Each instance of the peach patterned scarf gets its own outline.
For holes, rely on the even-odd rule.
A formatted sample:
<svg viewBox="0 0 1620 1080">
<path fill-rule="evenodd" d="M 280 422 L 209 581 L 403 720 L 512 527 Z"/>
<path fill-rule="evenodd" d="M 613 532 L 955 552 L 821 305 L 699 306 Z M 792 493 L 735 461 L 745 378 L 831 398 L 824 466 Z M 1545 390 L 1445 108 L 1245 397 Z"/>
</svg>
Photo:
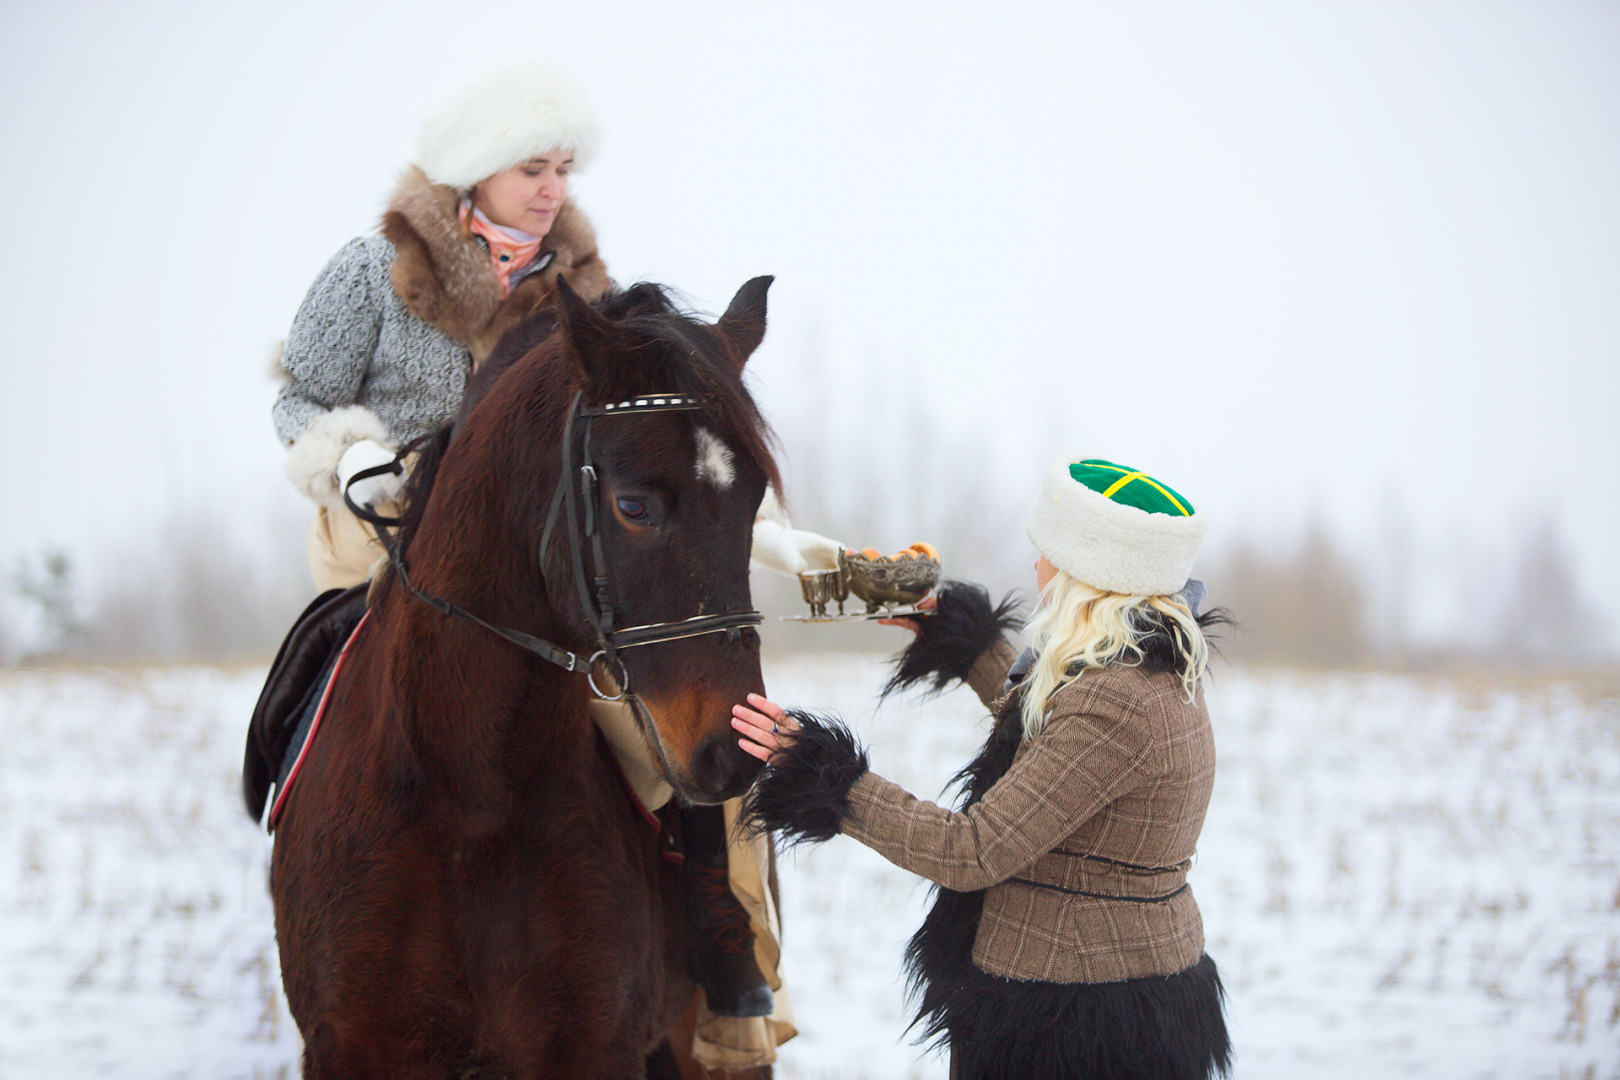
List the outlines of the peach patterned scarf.
<svg viewBox="0 0 1620 1080">
<path fill-rule="evenodd" d="M 460 204 L 459 217 L 464 227 L 486 240 L 495 270 L 501 281 L 503 297 L 509 293 L 511 274 L 529 265 L 537 257 L 543 238 L 495 224 L 480 211 L 473 207 L 470 200 L 464 199 Z"/>
</svg>

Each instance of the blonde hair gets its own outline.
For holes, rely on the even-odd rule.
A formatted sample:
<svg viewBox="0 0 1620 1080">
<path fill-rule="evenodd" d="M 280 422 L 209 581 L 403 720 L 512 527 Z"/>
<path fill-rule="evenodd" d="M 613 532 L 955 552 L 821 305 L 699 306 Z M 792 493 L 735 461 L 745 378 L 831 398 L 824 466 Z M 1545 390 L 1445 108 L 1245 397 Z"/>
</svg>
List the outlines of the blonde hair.
<svg viewBox="0 0 1620 1080">
<path fill-rule="evenodd" d="M 1033 738 L 1045 727 L 1053 696 L 1066 685 L 1079 679 L 1086 669 L 1118 662 L 1136 667 L 1147 657 L 1142 642 L 1155 633 L 1169 633 L 1186 701 L 1192 702 L 1208 663 L 1208 644 L 1197 619 L 1181 595 L 1133 596 L 1099 590 L 1059 570 L 1041 593 L 1041 605 L 1024 629 L 1023 635 L 1037 656 L 1021 687 L 1021 708 L 1024 739 Z"/>
</svg>

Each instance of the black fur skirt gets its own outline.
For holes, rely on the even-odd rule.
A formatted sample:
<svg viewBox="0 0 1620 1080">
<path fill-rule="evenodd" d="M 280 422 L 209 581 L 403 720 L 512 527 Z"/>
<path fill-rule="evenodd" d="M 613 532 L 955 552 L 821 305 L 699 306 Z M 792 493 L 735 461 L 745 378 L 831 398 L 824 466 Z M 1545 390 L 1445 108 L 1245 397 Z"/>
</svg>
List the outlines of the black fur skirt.
<svg viewBox="0 0 1620 1080">
<path fill-rule="evenodd" d="M 1215 963 L 1207 954 L 1191 967 L 1173 975 L 1088 984 L 1014 980 L 986 973 L 971 963 L 971 949 L 983 902 L 983 892 L 961 893 L 940 889 L 930 914 L 912 940 L 907 957 L 912 989 L 920 1001 L 916 1022 L 925 1040 L 939 1040 L 950 1048 L 952 1080 L 1204 1080 L 1229 1071 L 1230 1043 L 1223 1016 L 1224 993 Z"/>
<path fill-rule="evenodd" d="M 953 1080 L 1202 1080 L 1227 1071 L 1231 1051 L 1222 1014 L 1222 990 L 1215 963 L 1206 955 L 1194 966 L 1172 976 L 1096 984 L 1068 984 L 1004 979 L 976 969 L 956 988 L 944 1019 Z"/>
</svg>

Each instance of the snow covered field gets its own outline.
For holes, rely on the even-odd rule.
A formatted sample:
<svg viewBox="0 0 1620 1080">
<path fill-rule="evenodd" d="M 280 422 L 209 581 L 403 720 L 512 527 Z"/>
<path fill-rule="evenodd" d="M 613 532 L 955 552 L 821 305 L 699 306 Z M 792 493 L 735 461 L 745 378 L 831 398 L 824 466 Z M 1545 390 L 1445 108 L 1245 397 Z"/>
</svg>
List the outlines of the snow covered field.
<svg viewBox="0 0 1620 1080">
<path fill-rule="evenodd" d="M 1204 913 L 1210 952 L 1223 967 L 1241 1078 L 1620 1078 L 1620 693 L 1613 685 L 1473 683 L 1380 675 L 1223 672 L 1210 696 L 1222 764 L 1192 884 Z M 241 814 L 237 792 L 243 729 L 263 672 L 172 669 L 122 672 L 0 672 L 0 1078 L 296 1076 L 298 1041 L 281 1000 L 263 871 L 269 844 Z M 946 1064 L 905 1041 L 899 951 L 927 903 L 923 887 L 853 842 L 839 840 L 783 861 L 786 967 L 803 1035 L 783 1049 L 783 1077 L 942 1077 Z M 929 795 L 973 752 L 984 731 L 977 702 L 964 690 L 930 703 L 871 704 L 886 669 L 870 657 L 821 657 L 771 662 L 767 679 L 780 701 L 841 710 L 873 745 L 874 768 Z"/>
</svg>

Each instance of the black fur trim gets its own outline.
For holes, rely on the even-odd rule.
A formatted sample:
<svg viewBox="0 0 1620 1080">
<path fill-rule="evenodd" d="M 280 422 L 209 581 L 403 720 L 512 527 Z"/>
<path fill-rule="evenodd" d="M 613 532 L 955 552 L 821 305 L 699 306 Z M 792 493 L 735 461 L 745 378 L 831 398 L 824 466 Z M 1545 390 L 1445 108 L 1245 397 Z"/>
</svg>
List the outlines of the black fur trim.
<svg viewBox="0 0 1620 1080">
<path fill-rule="evenodd" d="M 803 842 L 821 842 L 836 836 L 847 813 L 849 788 L 869 770 L 867 755 L 847 726 L 836 717 L 793 710 L 789 713 L 801 727 L 790 745 L 785 746 L 772 760 L 745 798 L 742 814 L 757 827 L 775 832 L 788 846 Z"/>
<path fill-rule="evenodd" d="M 1225 629 L 1241 632 L 1243 627 L 1228 608 L 1222 607 L 1215 607 L 1196 616 L 1199 627 L 1203 632 L 1207 643 L 1213 653 L 1220 654 L 1220 644 L 1223 633 L 1215 632 Z"/>
<path fill-rule="evenodd" d="M 1019 600 L 1010 592 L 993 608 L 988 591 L 982 585 L 950 580 L 937 593 L 937 607 L 933 615 L 916 618 L 919 628 L 915 641 L 899 655 L 894 673 L 884 688 L 883 696 L 931 680 L 930 694 L 940 692 L 953 680 L 964 680 L 981 654 L 1009 631 L 1016 630 L 1022 621 Z"/>
<path fill-rule="evenodd" d="M 1206 955 L 1192 967 L 1172 975 L 1104 983 L 1070 984 L 1006 979 L 972 968 L 952 986 L 941 1017 L 949 1039 L 954 1077 L 963 1080 L 1199 1080 L 1229 1073 L 1231 1047 L 1223 1016 L 1224 991 L 1214 961 Z"/>
<path fill-rule="evenodd" d="M 1142 652 L 1141 667 L 1151 673 L 1180 670 L 1185 664 L 1185 649 L 1182 632 L 1174 621 L 1156 612 L 1147 612 L 1140 623 L 1147 631 L 1137 642 Z M 1210 632 L 1217 628 L 1235 624 L 1229 613 L 1223 608 L 1213 608 L 1195 617 L 1207 641 L 1213 642 L 1215 636 Z"/>
<path fill-rule="evenodd" d="M 983 908 L 984 891 L 958 892 L 937 886 L 935 901 L 905 950 L 908 994 L 919 1006 L 912 1026 L 923 1025 L 921 1040 L 932 1040 L 944 1034 L 951 989 L 974 970 L 970 958 Z M 952 781 L 961 784 L 964 792 L 957 809 L 962 810 L 977 802 L 1009 769 L 1023 736 L 1018 698 L 1016 694 L 1003 709 L 979 754 Z"/>
</svg>

